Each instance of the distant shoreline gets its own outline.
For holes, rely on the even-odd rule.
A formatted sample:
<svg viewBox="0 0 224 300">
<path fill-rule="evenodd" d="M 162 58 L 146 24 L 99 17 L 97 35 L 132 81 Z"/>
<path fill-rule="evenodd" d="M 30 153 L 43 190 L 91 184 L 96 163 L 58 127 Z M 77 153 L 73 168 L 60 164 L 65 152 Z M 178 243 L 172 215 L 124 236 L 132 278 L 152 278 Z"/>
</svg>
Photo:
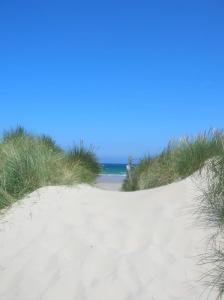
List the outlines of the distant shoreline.
<svg viewBox="0 0 224 300">
<path fill-rule="evenodd" d="M 103 189 L 110 190 L 117 190 L 117 191 L 121 190 L 122 185 L 124 178 L 125 180 L 125 175 L 117 174 L 100 174 L 96 179 L 96 187 Z"/>
<path fill-rule="evenodd" d="M 115 176 L 113 175 L 120 176 L 125 176 L 126 174 L 126 164 L 116 163 L 102 163 L 100 164 L 101 168 L 100 176 Z"/>
<path fill-rule="evenodd" d="M 112 176 L 116 176 L 125 177 L 126 176 L 125 172 L 124 174 L 120 174 L 108 173 L 101 173 L 97 176 L 110 176 L 108 177 Z"/>
</svg>

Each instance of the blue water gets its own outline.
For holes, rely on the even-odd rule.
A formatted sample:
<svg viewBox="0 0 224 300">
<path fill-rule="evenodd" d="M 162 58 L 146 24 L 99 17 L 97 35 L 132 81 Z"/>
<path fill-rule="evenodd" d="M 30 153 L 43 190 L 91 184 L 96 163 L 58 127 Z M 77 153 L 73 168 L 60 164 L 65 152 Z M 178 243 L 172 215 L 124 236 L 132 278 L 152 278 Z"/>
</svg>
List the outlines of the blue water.
<svg viewBox="0 0 224 300">
<path fill-rule="evenodd" d="M 123 175 L 123 177 L 126 173 L 126 164 L 116 164 L 108 163 L 105 163 L 101 164 L 101 174 L 106 175 Z"/>
</svg>

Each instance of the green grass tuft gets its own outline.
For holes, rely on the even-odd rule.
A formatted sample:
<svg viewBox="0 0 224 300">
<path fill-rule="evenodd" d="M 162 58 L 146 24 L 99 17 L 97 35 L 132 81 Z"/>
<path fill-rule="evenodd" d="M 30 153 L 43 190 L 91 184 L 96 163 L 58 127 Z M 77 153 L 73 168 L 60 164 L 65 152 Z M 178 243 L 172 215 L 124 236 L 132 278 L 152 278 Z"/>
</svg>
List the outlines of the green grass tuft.
<svg viewBox="0 0 224 300">
<path fill-rule="evenodd" d="M 58 146 L 56 142 L 53 138 L 48 135 L 47 135 L 44 134 L 39 137 L 38 136 L 39 141 L 49 148 L 52 151 L 62 153 L 63 151 L 63 149 L 59 146 Z"/>
<path fill-rule="evenodd" d="M 82 143 L 81 141 L 79 146 L 75 145 L 72 149 L 67 152 L 66 157 L 67 160 L 69 164 L 72 164 L 77 163 L 84 167 L 86 169 L 90 171 L 93 175 L 97 175 L 100 171 L 100 165 L 97 160 L 94 150 L 95 149 L 91 146 L 88 148 L 84 146 L 83 141 Z"/>
<path fill-rule="evenodd" d="M 201 191 L 203 191 L 198 211 L 205 228 L 212 227 L 213 236 L 210 240 L 209 251 L 203 256 L 203 263 L 210 264 L 211 266 L 210 272 L 204 277 L 207 279 L 207 284 L 218 291 L 218 298 L 224 296 L 224 148 L 222 154 L 209 161 L 209 162 L 206 166 L 206 187 Z"/>
<path fill-rule="evenodd" d="M 200 134 L 195 137 L 187 137 L 177 140 L 170 141 L 168 145 L 160 154 L 153 157 L 144 157 L 136 167 L 132 169 L 131 176 L 126 178 L 123 185 L 123 190 L 127 191 L 134 190 L 147 189 L 168 184 L 191 175 L 196 171 L 202 168 L 207 160 L 220 154 L 223 148 L 223 140 L 224 136 L 222 131 L 211 131 Z M 135 178 L 131 182 L 129 177 Z"/>
<path fill-rule="evenodd" d="M 198 206 L 197 217 L 200 217 L 206 229 L 212 226 L 213 237 L 209 236 L 208 253 L 204 253 L 200 262 L 211 265 L 210 271 L 205 274 L 203 278 L 206 284 L 217 291 L 217 299 L 221 299 L 224 295 L 224 136 L 223 131 L 211 131 L 200 134 L 195 137 L 186 137 L 176 141 L 171 141 L 168 145 L 159 155 L 152 157 L 148 156 L 141 159 L 139 164 L 133 168 L 131 172 L 124 181 L 123 190 L 127 191 L 152 188 L 167 184 L 188 177 L 198 170 L 202 170 L 203 180 L 206 179 L 206 183 L 201 186 L 202 192 L 202 196 Z"/>
<path fill-rule="evenodd" d="M 90 165 L 90 151 L 82 146 L 81 150 L 80 159 L 75 159 L 71 162 L 72 154 L 66 154 L 48 135 L 36 136 L 25 131 L 21 126 L 17 128 L 4 133 L 0 145 L 0 209 L 6 207 L 24 196 L 40 187 L 50 185 L 64 185 L 85 182 L 91 182 L 95 179 L 98 169 L 92 167 L 93 166 L 98 164 L 95 156 L 93 152 L 91 152 L 91 166 Z"/>
</svg>

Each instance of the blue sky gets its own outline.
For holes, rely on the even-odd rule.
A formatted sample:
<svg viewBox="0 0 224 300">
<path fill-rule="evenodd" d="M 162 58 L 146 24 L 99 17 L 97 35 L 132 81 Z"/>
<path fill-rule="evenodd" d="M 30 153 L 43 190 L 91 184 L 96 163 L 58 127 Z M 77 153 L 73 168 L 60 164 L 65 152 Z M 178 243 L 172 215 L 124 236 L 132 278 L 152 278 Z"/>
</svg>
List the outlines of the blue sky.
<svg viewBox="0 0 224 300">
<path fill-rule="evenodd" d="M 116 0 L 98 1 L 0 0 L 0 130 L 6 129 L 19 123 L 34 132 L 50 134 L 65 148 L 82 139 L 88 144 L 94 144 L 101 161 L 117 162 L 124 161 L 130 153 L 135 157 L 149 152 L 154 153 L 162 148 L 170 138 L 187 134 L 193 134 L 211 127 L 222 128 L 224 121 L 224 2 L 215 0 L 166 0 L 148 1 Z"/>
</svg>

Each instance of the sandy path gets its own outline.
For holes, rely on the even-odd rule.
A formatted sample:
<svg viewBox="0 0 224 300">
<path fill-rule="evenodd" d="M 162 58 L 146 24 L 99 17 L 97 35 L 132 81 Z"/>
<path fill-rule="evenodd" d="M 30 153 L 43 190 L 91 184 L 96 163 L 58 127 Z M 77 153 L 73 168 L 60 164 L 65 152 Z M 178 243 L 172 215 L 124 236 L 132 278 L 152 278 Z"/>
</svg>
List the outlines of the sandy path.
<svg viewBox="0 0 224 300">
<path fill-rule="evenodd" d="M 106 175 L 100 175 L 102 176 L 98 176 L 97 180 L 96 178 L 96 182 L 95 186 L 101 189 L 106 190 L 120 191 L 122 187 L 122 183 L 125 178 L 125 176 L 120 176 L 114 175 L 110 176 Z"/>
<path fill-rule="evenodd" d="M 201 267 L 196 264 L 197 260 L 195 256 L 203 251 L 205 232 L 194 225 L 193 216 L 190 210 L 195 203 L 195 191 L 190 178 L 186 180 L 156 189 L 129 193 L 107 191 L 84 185 L 76 188 L 60 187 L 49 187 L 40 189 L 10 209 L 5 215 L 0 218 L 0 299 L 9 300 L 82 300 L 86 299 L 101 300 L 177 300 L 214 299 L 211 294 L 208 298 L 204 288 L 198 280 L 202 271 Z"/>
</svg>

